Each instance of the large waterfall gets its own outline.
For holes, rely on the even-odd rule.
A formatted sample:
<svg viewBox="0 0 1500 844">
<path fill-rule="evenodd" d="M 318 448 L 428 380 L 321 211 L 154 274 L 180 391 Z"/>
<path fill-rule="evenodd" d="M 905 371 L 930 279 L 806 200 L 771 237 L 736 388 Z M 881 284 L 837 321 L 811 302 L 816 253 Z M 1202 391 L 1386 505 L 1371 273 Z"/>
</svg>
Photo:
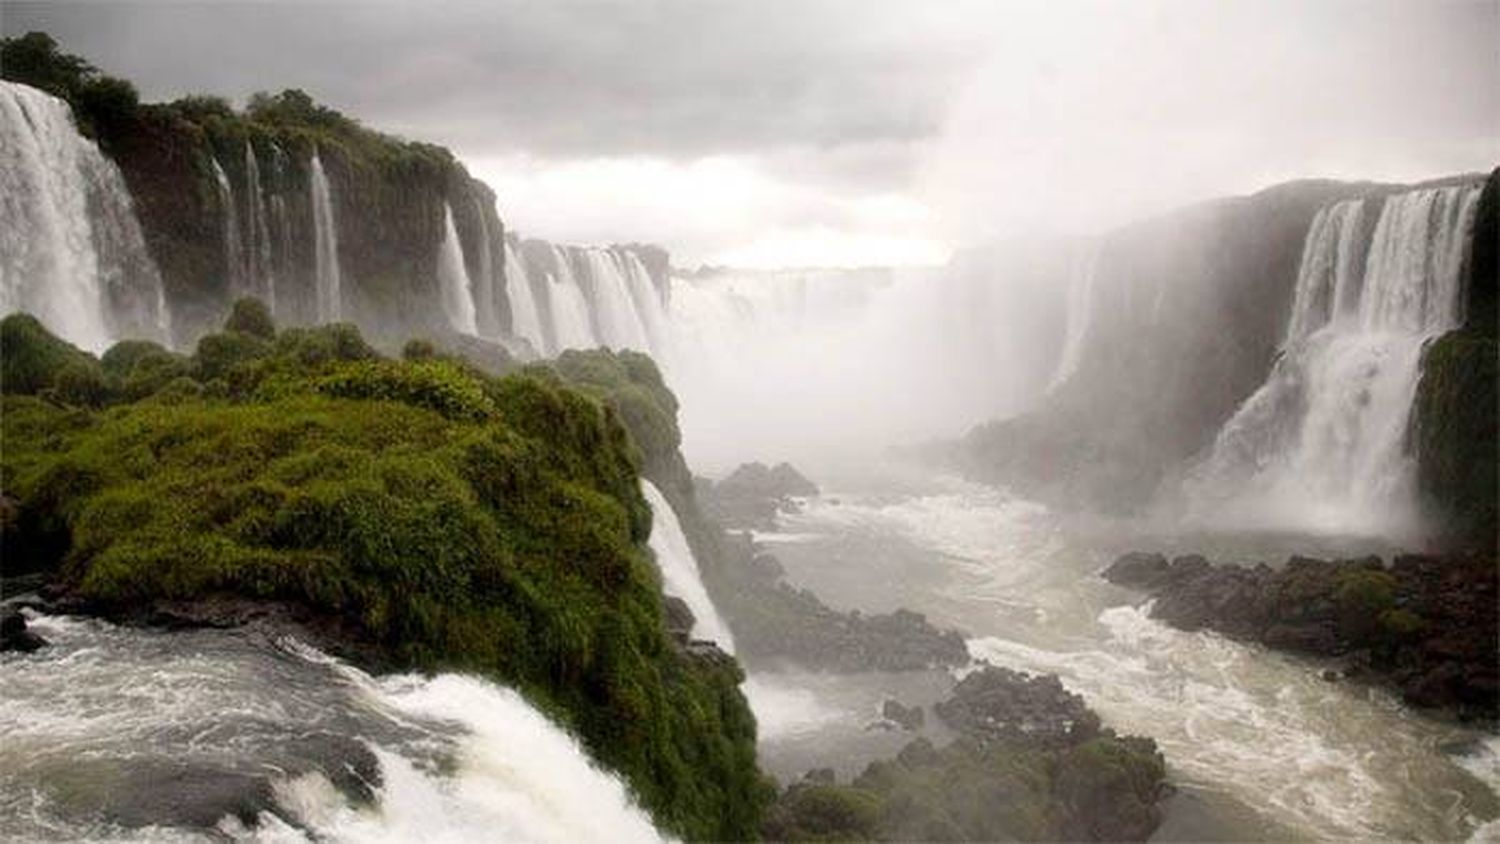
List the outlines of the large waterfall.
<svg viewBox="0 0 1500 844">
<path fill-rule="evenodd" d="M 617 348 L 627 348 L 642 351 L 652 351 L 643 321 L 639 314 L 617 255 L 609 249 L 590 248 L 583 251 L 586 264 L 593 285 L 595 298 L 595 313 L 601 340 L 607 345 Z"/>
<path fill-rule="evenodd" d="M 0 81 L 0 313 L 28 311 L 66 339 L 92 350 L 102 350 L 116 340 L 133 337 L 169 341 L 161 278 L 145 246 L 129 193 L 116 166 L 74 128 L 70 107 L 61 100 L 24 85 Z"/>
<path fill-rule="evenodd" d="M 1308 231 L 1283 351 L 1267 381 L 1221 430 L 1206 461 L 1187 484 L 1194 507 L 1209 516 L 1264 525 L 1355 532 L 1402 532 L 1416 529 L 1412 461 L 1405 442 L 1424 344 L 1462 322 L 1462 276 L 1480 190 L 1475 184 L 1408 191 L 1381 199 L 1356 199 L 1337 203 L 1320 211 Z"/>
<path fill-rule="evenodd" d="M 663 578 L 663 592 L 685 601 L 695 618 L 692 634 L 695 638 L 714 641 L 722 649 L 731 654 L 736 651 L 729 628 L 718 613 L 704 586 L 699 568 L 670 502 L 652 482 L 642 479 L 642 492 L 654 513 L 649 543 Z"/>
<path fill-rule="evenodd" d="M 311 178 L 310 186 L 314 225 L 316 297 L 316 320 L 321 323 L 340 321 L 343 315 L 342 298 L 342 281 L 339 259 L 337 229 L 330 186 L 319 155 L 315 150 L 310 164 Z"/>
<path fill-rule="evenodd" d="M 464 262 L 464 257 L 454 222 L 451 207 L 444 204 L 444 235 L 438 254 L 437 274 L 443 310 L 454 331 L 475 336 L 478 332 L 472 286 Z"/>
<path fill-rule="evenodd" d="M 598 345 L 592 326 L 587 302 L 575 276 L 568 254 L 561 246 L 552 245 L 551 252 L 556 273 L 549 275 L 548 294 L 554 327 L 555 347 L 548 352 L 555 352 L 570 348 L 590 348 Z"/>
<path fill-rule="evenodd" d="M 374 677 L 292 640 L 227 630 L 150 631 L 61 617 L 40 617 L 32 624 L 52 645 L 35 656 L 5 654 L 6 688 L 0 704 L 0 829 L 20 840 L 87 840 L 459 841 L 484 839 L 547 842 L 662 840 L 621 781 L 596 767 L 576 741 L 514 691 L 475 677 L 451 674 Z M 348 799 L 351 789 L 369 802 Z"/>
<path fill-rule="evenodd" d="M 508 241 L 504 247 L 504 268 L 505 280 L 504 291 L 510 307 L 512 333 L 526 340 L 539 352 L 545 350 L 546 345 L 539 311 L 527 269 Z"/>
</svg>

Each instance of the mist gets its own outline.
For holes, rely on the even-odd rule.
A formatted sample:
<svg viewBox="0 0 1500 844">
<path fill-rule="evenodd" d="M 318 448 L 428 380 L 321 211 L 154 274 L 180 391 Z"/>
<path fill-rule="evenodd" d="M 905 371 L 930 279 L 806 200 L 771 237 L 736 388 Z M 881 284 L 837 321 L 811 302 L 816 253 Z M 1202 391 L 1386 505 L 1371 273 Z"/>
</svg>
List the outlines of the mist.
<svg viewBox="0 0 1500 844">
<path fill-rule="evenodd" d="M 0 3 L 0 839 L 538 840 L 1025 841 L 1492 840 L 1500 829 L 1500 482 L 1500 3 L 1403 0 L 885 3 L 698 0 Z"/>
</svg>

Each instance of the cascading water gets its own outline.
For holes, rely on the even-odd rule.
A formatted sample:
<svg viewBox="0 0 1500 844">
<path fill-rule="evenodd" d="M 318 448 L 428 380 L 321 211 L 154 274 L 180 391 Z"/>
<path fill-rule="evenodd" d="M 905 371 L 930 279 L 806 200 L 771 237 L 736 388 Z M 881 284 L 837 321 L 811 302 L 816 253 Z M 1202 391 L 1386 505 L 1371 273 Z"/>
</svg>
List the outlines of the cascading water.
<svg viewBox="0 0 1500 844">
<path fill-rule="evenodd" d="M 698 566 L 670 502 L 652 482 L 643 479 L 641 483 L 642 492 L 653 512 L 653 520 L 649 543 L 663 579 L 663 592 L 684 600 L 695 617 L 692 633 L 695 638 L 715 641 L 723 651 L 734 654 L 735 646 L 727 625 L 719 615 L 704 586 Z"/>
<path fill-rule="evenodd" d="M 610 250 L 590 248 L 583 251 L 593 281 L 595 312 L 600 331 L 600 341 L 617 349 L 626 348 L 649 352 L 651 348 L 645 327 L 636 310 L 623 269 Z"/>
<path fill-rule="evenodd" d="M 338 322 L 343 317 L 341 275 L 336 221 L 334 212 L 330 185 L 318 153 L 314 151 L 310 164 L 310 185 L 315 234 L 316 316 L 319 323 Z"/>
<path fill-rule="evenodd" d="M 1467 185 L 1417 190 L 1385 198 L 1373 230 L 1365 239 L 1363 220 L 1371 200 L 1350 200 L 1322 209 L 1309 229 L 1283 352 L 1266 383 L 1246 401 L 1219 434 L 1208 458 L 1186 485 L 1193 504 L 1205 518 L 1328 531 L 1406 533 L 1417 530 L 1412 461 L 1404 445 L 1424 344 L 1461 323 L 1463 273 L 1480 187 Z"/>
<path fill-rule="evenodd" d="M 623 271 L 634 308 L 639 317 L 651 349 L 659 353 L 667 349 L 666 337 L 667 333 L 666 316 L 661 298 L 644 265 L 634 252 L 627 250 L 611 250 L 611 257 L 623 265 Z"/>
<path fill-rule="evenodd" d="M 0 707 L 0 830 L 20 840 L 245 840 L 310 841 L 507 840 L 566 843 L 591 840 L 661 841 L 620 780 L 594 766 L 577 742 L 512 691 L 475 677 L 451 674 L 373 677 L 291 639 L 243 631 L 205 630 L 166 632 L 117 627 L 101 622 L 42 616 L 31 623 L 52 644 L 34 655 L 0 654 L 5 690 Z"/>
<path fill-rule="evenodd" d="M 562 247 L 554 245 L 550 248 L 558 272 L 549 278 L 549 291 L 556 343 L 554 352 L 569 348 L 582 349 L 592 348 L 598 345 L 591 324 L 588 304 L 574 276 L 568 256 Z"/>
<path fill-rule="evenodd" d="M 99 351 L 117 339 L 136 337 L 169 341 L 161 278 L 146 248 L 127 188 L 117 168 L 91 142 L 76 131 L 66 102 L 24 85 L 0 81 L 0 248 L 0 313 L 29 311 L 66 340 Z"/>
<path fill-rule="evenodd" d="M 471 335 L 477 335 L 476 315 L 471 284 L 465 265 L 463 253 L 454 222 L 451 207 L 444 203 L 444 237 L 438 253 L 437 275 L 439 280 L 443 309 L 451 327 L 458 332 Z"/>
<path fill-rule="evenodd" d="M 228 277 L 227 282 L 232 296 L 238 297 L 245 292 L 245 257 L 243 245 L 241 241 L 239 217 L 232 188 L 227 176 L 217 159 L 211 159 L 222 217 L 222 235 L 224 243 L 224 259 Z"/>
<path fill-rule="evenodd" d="M 1094 289 L 1099 259 L 1099 250 L 1097 246 L 1087 251 L 1071 275 L 1067 297 L 1067 318 L 1064 344 L 1057 365 L 1050 380 L 1048 390 L 1055 389 L 1073 375 L 1079 365 L 1091 322 L 1094 302 Z M 1164 283 L 1159 290 L 1158 301 L 1153 307 L 1153 314 L 1159 309 L 1160 294 L 1165 288 Z"/>
<path fill-rule="evenodd" d="M 276 307 L 276 286 L 272 266 L 272 242 L 258 161 L 251 144 L 247 140 L 244 153 L 247 187 L 247 218 L 249 222 L 249 237 L 247 254 L 249 279 L 255 292 L 274 314 Z"/>
<path fill-rule="evenodd" d="M 491 236 L 488 222 L 484 207 L 476 196 L 474 203 L 480 229 L 480 250 L 478 276 L 474 281 L 474 299 L 476 315 L 476 327 L 478 335 L 488 340 L 498 340 L 500 336 L 499 311 L 497 298 Z"/>
<path fill-rule="evenodd" d="M 512 333 L 528 341 L 539 352 L 544 351 L 546 345 L 539 312 L 527 270 L 510 243 L 506 242 L 504 246 L 504 256 L 505 294 L 510 306 Z"/>
</svg>

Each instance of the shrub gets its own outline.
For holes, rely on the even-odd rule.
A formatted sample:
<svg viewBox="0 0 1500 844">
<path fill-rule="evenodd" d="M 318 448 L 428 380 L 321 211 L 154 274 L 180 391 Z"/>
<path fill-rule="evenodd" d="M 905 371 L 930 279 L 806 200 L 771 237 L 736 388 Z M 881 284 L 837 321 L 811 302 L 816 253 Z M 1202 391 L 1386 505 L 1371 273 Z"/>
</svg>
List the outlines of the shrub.
<svg viewBox="0 0 1500 844">
<path fill-rule="evenodd" d="M 78 368 L 94 363 L 93 357 L 49 332 L 36 318 L 24 313 L 15 313 L 0 320 L 0 390 L 7 394 L 35 394 L 54 385 L 60 373 L 71 364 Z"/>
<path fill-rule="evenodd" d="M 494 406 L 476 381 L 456 365 L 445 361 L 435 361 L 403 364 L 386 361 L 364 361 L 346 365 L 319 382 L 319 390 L 327 395 L 348 398 L 391 401 L 429 409 L 451 419 L 479 420 L 494 414 Z"/>
<path fill-rule="evenodd" d="M 226 332 L 240 332 L 269 340 L 274 339 L 276 332 L 273 318 L 264 303 L 255 298 L 248 297 L 235 300 L 224 326 Z"/>
</svg>

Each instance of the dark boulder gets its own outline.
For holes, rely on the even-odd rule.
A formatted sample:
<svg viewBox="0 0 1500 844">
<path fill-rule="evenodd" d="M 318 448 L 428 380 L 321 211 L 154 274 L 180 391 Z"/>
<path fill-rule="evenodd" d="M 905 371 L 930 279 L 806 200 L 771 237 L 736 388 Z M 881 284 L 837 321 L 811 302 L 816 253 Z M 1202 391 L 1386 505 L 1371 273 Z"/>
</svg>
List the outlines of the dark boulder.
<svg viewBox="0 0 1500 844">
<path fill-rule="evenodd" d="M 954 689 L 952 697 L 934 705 L 934 712 L 949 726 L 960 733 L 981 740 L 1001 739 L 1059 746 L 1077 744 L 1098 734 L 1101 726 L 1099 717 L 1089 709 L 1081 696 L 1068 692 L 1055 675 L 1032 675 L 1000 667 L 986 666 L 964 678 Z"/>
<path fill-rule="evenodd" d="M 1185 630 L 1211 629 L 1229 636 L 1296 653 L 1342 659 L 1342 670 L 1327 669 L 1323 676 L 1366 679 L 1392 685 L 1414 706 L 1449 709 L 1462 718 L 1500 718 L 1500 608 L 1497 604 L 1497 572 L 1494 554 L 1399 555 L 1388 568 L 1375 556 L 1337 561 L 1294 556 L 1277 570 L 1266 566 L 1211 565 L 1199 558 L 1179 558 L 1166 565 L 1159 555 L 1134 553 L 1123 556 L 1102 573 L 1110 581 L 1153 594 L 1152 617 Z"/>
<path fill-rule="evenodd" d="M 925 725 L 925 713 L 921 706 L 906 706 L 898 701 L 888 698 L 882 705 L 882 714 L 884 718 L 898 725 L 903 729 L 910 731 L 919 729 Z"/>
<path fill-rule="evenodd" d="M 33 652 L 46 645 L 46 640 L 29 630 L 24 616 L 16 605 L 0 605 L 0 652 L 12 651 L 25 652 Z"/>
</svg>

